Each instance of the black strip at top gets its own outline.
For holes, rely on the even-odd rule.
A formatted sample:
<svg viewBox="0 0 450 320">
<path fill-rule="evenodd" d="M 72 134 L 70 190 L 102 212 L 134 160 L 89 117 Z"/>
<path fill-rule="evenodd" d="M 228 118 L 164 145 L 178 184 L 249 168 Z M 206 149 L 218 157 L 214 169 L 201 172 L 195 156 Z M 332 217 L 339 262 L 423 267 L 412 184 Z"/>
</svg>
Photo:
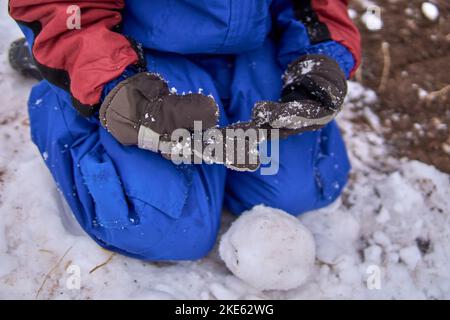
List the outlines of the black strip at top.
<svg viewBox="0 0 450 320">
<path fill-rule="evenodd" d="M 331 35 L 329 30 L 326 24 L 320 21 L 317 14 L 312 7 L 311 0 L 292 0 L 293 7 L 296 18 L 305 25 L 309 35 L 311 44 L 314 44 L 326 41 L 331 40 Z"/>
</svg>

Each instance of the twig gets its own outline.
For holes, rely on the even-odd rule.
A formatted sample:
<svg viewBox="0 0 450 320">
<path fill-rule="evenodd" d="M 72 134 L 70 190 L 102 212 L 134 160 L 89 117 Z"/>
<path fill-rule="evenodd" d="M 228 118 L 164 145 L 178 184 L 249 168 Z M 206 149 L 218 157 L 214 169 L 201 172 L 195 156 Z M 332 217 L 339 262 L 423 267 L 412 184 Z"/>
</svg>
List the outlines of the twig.
<svg viewBox="0 0 450 320">
<path fill-rule="evenodd" d="M 115 254 L 116 253 L 111 253 L 107 260 L 104 262 L 96 266 L 88 272 L 90 273 L 88 274 L 91 274 L 95 272 L 97 270 L 103 267 L 109 263 L 113 258 Z"/>
<path fill-rule="evenodd" d="M 448 92 L 450 92 L 450 84 L 447 85 L 440 89 L 435 91 L 433 91 L 427 94 L 426 99 L 429 101 L 433 100 L 437 97 L 445 94 Z"/>
<path fill-rule="evenodd" d="M 67 270 L 72 263 L 72 260 L 71 260 L 67 261 L 67 262 L 64 267 L 64 271 L 65 269 L 67 272 Z"/>
<path fill-rule="evenodd" d="M 383 92 L 386 88 L 387 82 L 389 78 L 390 70 L 391 66 L 390 47 L 389 43 L 387 42 L 382 42 L 381 47 L 382 52 L 383 56 L 383 68 L 380 83 L 378 90 L 379 92 Z"/>
<path fill-rule="evenodd" d="M 63 260 L 72 248 L 72 246 L 70 246 L 61 257 L 58 261 L 50 270 L 45 276 L 45 277 L 41 285 L 36 294 L 35 298 L 36 300 L 44 287 L 51 274 L 57 269 Z"/>
<path fill-rule="evenodd" d="M 356 81 L 362 85 L 363 83 L 363 77 L 362 68 L 362 64 L 361 64 L 358 69 L 357 69 L 355 73 L 355 77 Z"/>
<path fill-rule="evenodd" d="M 40 249 L 39 252 L 47 253 L 50 254 L 54 254 L 54 252 L 50 250 L 44 249 Z"/>
</svg>

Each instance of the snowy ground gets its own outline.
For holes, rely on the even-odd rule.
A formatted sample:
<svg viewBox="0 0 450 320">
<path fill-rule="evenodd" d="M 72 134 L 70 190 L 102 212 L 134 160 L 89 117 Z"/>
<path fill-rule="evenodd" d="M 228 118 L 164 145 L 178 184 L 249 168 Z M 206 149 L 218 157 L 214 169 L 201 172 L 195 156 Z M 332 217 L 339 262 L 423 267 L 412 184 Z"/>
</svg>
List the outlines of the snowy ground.
<svg viewBox="0 0 450 320">
<path fill-rule="evenodd" d="M 351 181 L 344 196 L 329 208 L 304 215 L 300 219 L 314 234 L 318 248 L 314 276 L 302 287 L 288 291 L 259 291 L 244 284 L 228 271 L 215 250 L 207 258 L 197 262 L 167 263 L 145 263 L 109 253 L 101 249 L 86 236 L 67 232 L 61 221 L 61 206 L 57 200 L 57 191 L 34 145 L 30 142 L 26 111 L 26 100 L 32 83 L 15 74 L 8 66 L 6 52 L 9 42 L 19 36 L 19 31 L 9 19 L 6 12 L 6 0 L 1 0 L 0 25 L 0 204 L 0 298 L 58 299 L 141 298 L 233 299 L 266 298 L 310 299 L 315 298 L 383 298 L 387 299 L 424 298 L 450 298 L 450 176 L 419 162 L 395 159 L 388 156 L 381 136 L 379 123 L 369 107 L 375 98 L 374 94 L 355 83 L 350 83 L 350 96 L 345 109 L 339 120 L 345 135 L 354 168 Z M 78 267 L 81 272 L 81 286 L 79 290 L 66 287 L 73 273 Z M 365 116 L 370 127 L 351 120 L 357 115 Z M 225 231 L 233 217 L 225 213 L 223 222 Z M 366 281 L 369 276 L 370 284 L 369 289 Z M 95 269 L 104 262 L 108 263 Z"/>
</svg>

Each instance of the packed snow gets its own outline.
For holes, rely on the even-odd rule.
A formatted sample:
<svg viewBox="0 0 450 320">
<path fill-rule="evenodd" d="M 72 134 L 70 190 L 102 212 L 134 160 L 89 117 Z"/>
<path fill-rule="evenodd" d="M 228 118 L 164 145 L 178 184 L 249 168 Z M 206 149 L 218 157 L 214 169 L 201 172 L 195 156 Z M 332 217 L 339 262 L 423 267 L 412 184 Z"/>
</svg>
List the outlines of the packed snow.
<svg viewBox="0 0 450 320">
<path fill-rule="evenodd" d="M 315 257 L 315 246 L 314 239 L 309 230 L 302 225 L 296 218 L 282 211 L 262 206 L 257 206 L 245 213 L 235 221 L 221 239 L 220 243 L 219 252 L 227 267 L 238 277 L 256 288 L 264 290 L 286 290 L 301 286 L 310 275 L 313 269 Z"/>
<path fill-rule="evenodd" d="M 374 113 L 367 112 L 376 99 L 374 93 L 353 82 L 349 83 L 349 96 L 338 120 L 345 137 L 353 166 L 351 180 L 343 196 L 328 208 L 305 214 L 298 219 L 312 232 L 316 245 L 316 258 L 311 275 L 302 286 L 288 290 L 262 290 L 254 286 L 248 284 L 232 274 L 220 258 L 217 248 L 206 258 L 193 262 L 147 263 L 104 251 L 65 218 L 65 210 L 55 186 L 37 150 L 30 140 L 26 108 L 26 100 L 33 82 L 14 73 L 7 64 L 7 46 L 21 34 L 8 17 L 6 0 L 1 0 L 0 25 L 0 99 L 2 107 L 0 113 L 0 298 L 59 299 L 105 299 L 109 298 L 150 299 L 337 299 L 365 299 L 450 298 L 450 183 L 449 176 L 426 164 L 391 157 L 380 133 L 382 129 Z M 227 231 L 234 217 L 224 212 L 222 233 Z M 301 261 L 303 252 L 294 255 L 292 260 Z M 247 243 L 261 237 L 257 234 L 247 238 Z M 278 262 L 267 258 L 267 265 Z"/>
</svg>

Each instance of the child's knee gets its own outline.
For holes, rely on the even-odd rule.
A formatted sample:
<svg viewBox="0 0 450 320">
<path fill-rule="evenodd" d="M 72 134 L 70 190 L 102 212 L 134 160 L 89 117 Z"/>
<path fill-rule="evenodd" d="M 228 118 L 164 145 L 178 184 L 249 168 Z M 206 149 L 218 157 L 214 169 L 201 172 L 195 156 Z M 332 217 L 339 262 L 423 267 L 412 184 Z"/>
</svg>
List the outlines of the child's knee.
<svg viewBox="0 0 450 320">
<path fill-rule="evenodd" d="M 297 179 L 295 183 L 278 185 L 274 190 L 273 195 L 266 205 L 283 210 L 292 215 L 300 215 L 300 214 L 313 209 L 317 200 L 319 195 L 314 181 L 303 179 Z"/>
<path fill-rule="evenodd" d="M 137 258 L 150 261 L 167 260 L 194 260 L 202 258 L 208 254 L 215 244 L 218 232 L 218 224 L 214 222 L 207 213 L 202 213 L 193 208 L 188 208 L 179 219 L 175 219 L 170 217 L 165 213 L 147 205 L 139 220 L 125 226 L 101 226 L 93 233 L 101 237 L 102 242 L 111 249 L 116 250 L 124 254 Z"/>
<path fill-rule="evenodd" d="M 313 174 L 311 179 L 296 179 L 294 183 L 288 184 L 278 185 L 269 201 L 265 205 L 283 210 L 292 215 L 299 215 L 305 212 L 321 208 L 328 205 L 336 200 L 341 194 L 343 189 L 347 182 L 348 173 L 348 169 L 344 168 L 345 173 L 339 175 L 339 177 L 333 176 L 329 176 L 324 178 Z"/>
<path fill-rule="evenodd" d="M 273 199 L 277 206 L 291 214 L 298 215 L 307 211 L 314 210 L 327 206 L 336 200 L 341 194 L 348 181 L 349 172 L 351 168 L 346 149 L 343 140 L 335 123 L 334 122 L 321 130 L 316 147 L 311 159 L 312 164 L 301 166 L 301 170 L 297 171 L 295 176 L 289 175 L 285 182 L 277 185 L 279 189 L 275 192 L 278 196 Z"/>
</svg>

